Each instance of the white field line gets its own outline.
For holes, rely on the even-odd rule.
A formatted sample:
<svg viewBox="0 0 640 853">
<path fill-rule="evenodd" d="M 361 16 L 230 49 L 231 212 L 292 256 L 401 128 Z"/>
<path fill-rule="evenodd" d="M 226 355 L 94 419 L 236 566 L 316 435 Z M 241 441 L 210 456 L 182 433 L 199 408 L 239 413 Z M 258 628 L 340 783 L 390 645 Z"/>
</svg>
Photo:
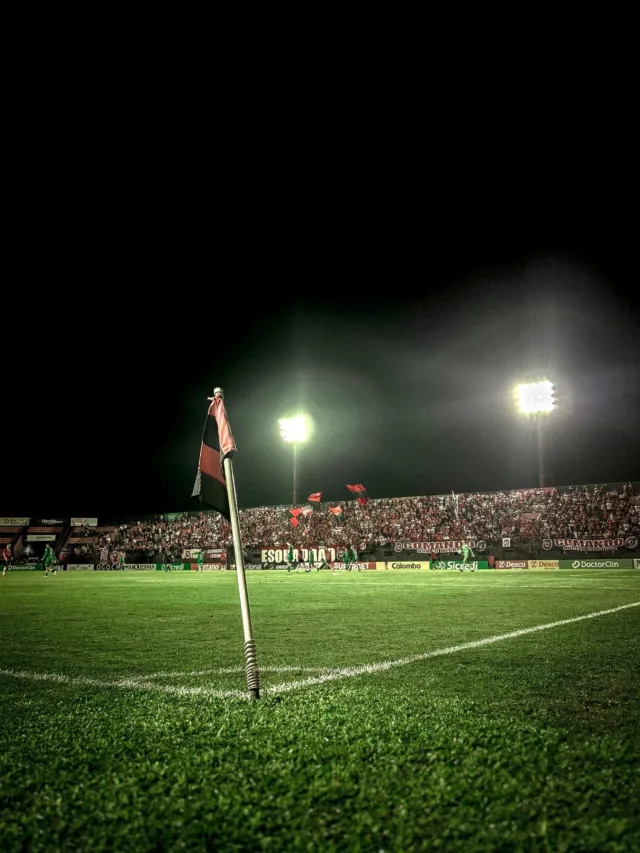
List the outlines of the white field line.
<svg viewBox="0 0 640 853">
<path fill-rule="evenodd" d="M 138 679 L 128 678 L 111 681 L 104 681 L 80 676 L 74 677 L 61 674 L 49 673 L 38 673 L 23 671 L 0 669 L 0 675 L 29 680 L 46 681 L 76 685 L 104 688 L 118 688 L 142 690 L 185 696 L 201 696 L 215 698 L 247 698 L 247 691 L 233 690 L 222 690 L 204 687 L 187 687 L 168 685 L 161 685 L 150 682 L 145 682 Z"/>
<path fill-rule="evenodd" d="M 428 652 L 413 655 L 399 659 L 371 664 L 335 669 L 318 676 L 264 688 L 261 692 L 265 695 L 274 695 L 293 691 L 297 689 L 384 671 L 416 662 L 467 650 L 561 626 L 568 625 L 640 606 L 640 601 L 613 608 L 518 630 Z M 198 696 L 223 699 L 227 698 L 248 699 L 247 692 L 238 690 L 222 690 L 205 687 L 188 687 L 165 685 L 142 681 L 136 678 L 129 678 L 112 681 L 104 681 L 83 677 L 73 677 L 64 675 L 0 669 L 0 675 L 29 680 L 47 681 L 97 687 L 111 687 L 142 690 L 184 696 Z M 242 667 L 234 668 L 233 672 L 242 671 Z M 292 671 L 300 669 L 291 666 Z M 282 668 L 275 667 L 276 672 Z"/>
<path fill-rule="evenodd" d="M 410 664 L 415 662 L 470 649 L 525 635 L 606 615 L 630 608 L 640 606 L 640 601 L 559 621 L 539 625 L 481 639 L 446 648 L 413 655 L 405 658 L 373 664 L 342 668 L 326 674 L 298 681 L 280 684 L 266 688 L 263 692 L 270 695 L 289 692 L 300 688 L 367 674 L 375 673 L 388 670 L 395 667 Z"/>
<path fill-rule="evenodd" d="M 244 673 L 246 668 L 241 665 L 237 665 L 232 667 L 221 667 L 185 672 L 157 672 L 139 676 L 132 677 L 130 681 L 145 681 L 153 679 L 164 678 L 194 677 L 210 675 Z M 264 672 L 283 673 L 290 672 L 320 672 L 324 673 L 336 671 L 336 668 L 326 667 L 314 667 L 287 665 L 281 666 L 269 666 L 259 667 L 261 673 Z"/>
</svg>

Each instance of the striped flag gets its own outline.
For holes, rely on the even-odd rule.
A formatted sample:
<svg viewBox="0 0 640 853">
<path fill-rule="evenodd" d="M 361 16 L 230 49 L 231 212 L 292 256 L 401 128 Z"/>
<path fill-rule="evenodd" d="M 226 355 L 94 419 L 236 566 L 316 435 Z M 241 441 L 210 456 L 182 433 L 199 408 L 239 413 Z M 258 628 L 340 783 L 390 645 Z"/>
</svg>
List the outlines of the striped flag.
<svg viewBox="0 0 640 853">
<path fill-rule="evenodd" d="M 328 508 L 330 513 L 335 517 L 335 520 L 341 524 L 344 523 L 343 510 L 342 506 L 338 506 L 334 507 L 330 506 Z"/>
<path fill-rule="evenodd" d="M 204 428 L 197 474 L 192 496 L 203 504 L 216 510 L 230 522 L 230 513 L 226 482 L 222 471 L 224 459 L 233 455 L 237 450 L 231 431 L 222 396 L 218 395 L 208 399 L 212 401 L 207 414 Z"/>
<path fill-rule="evenodd" d="M 346 485 L 350 492 L 359 495 L 356 499 L 360 506 L 366 506 L 370 500 L 368 496 L 367 492 L 365 488 L 362 484 L 358 484 L 352 485 L 346 484 Z"/>
</svg>

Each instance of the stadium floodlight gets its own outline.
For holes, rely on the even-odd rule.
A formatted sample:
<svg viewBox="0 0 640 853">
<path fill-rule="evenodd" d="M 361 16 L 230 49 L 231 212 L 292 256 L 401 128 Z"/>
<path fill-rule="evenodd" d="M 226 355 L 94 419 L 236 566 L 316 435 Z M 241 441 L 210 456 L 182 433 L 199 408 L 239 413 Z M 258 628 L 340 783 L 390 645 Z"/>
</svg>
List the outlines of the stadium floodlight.
<svg viewBox="0 0 640 853">
<path fill-rule="evenodd" d="M 555 407 L 554 384 L 548 380 L 543 380 L 538 382 L 518 385 L 515 390 L 516 403 L 519 411 L 523 414 L 530 415 L 547 414 L 553 411 Z"/>
<path fill-rule="evenodd" d="M 282 437 L 285 442 L 295 444 L 305 441 L 308 436 L 308 419 L 303 415 L 297 415 L 290 418 L 279 419 L 279 424 Z"/>
<path fill-rule="evenodd" d="M 546 379 L 535 382 L 520 384 L 515 388 L 515 400 L 519 412 L 532 418 L 536 425 L 538 458 L 538 487 L 544 487 L 546 483 L 544 460 L 543 431 L 543 421 L 547 420 L 544 416 L 553 412 L 556 406 L 554 383 Z"/>
<path fill-rule="evenodd" d="M 299 414 L 292 417 L 279 419 L 279 424 L 281 435 L 286 444 L 293 444 L 293 499 L 292 504 L 296 505 L 298 501 L 298 444 L 304 442 L 308 439 L 310 431 L 310 421 L 307 415 Z"/>
</svg>

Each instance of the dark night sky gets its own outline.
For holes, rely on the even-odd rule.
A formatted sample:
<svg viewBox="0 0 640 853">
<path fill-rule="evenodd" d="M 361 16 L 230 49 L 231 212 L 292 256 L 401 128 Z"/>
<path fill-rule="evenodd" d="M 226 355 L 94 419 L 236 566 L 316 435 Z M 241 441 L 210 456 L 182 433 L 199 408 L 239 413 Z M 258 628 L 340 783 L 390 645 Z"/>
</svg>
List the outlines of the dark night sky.
<svg viewBox="0 0 640 853">
<path fill-rule="evenodd" d="M 327 501 L 349 498 L 344 483 L 363 482 L 373 498 L 535 486 L 537 467 L 528 424 L 512 412 L 511 393 L 515 381 L 537 371 L 557 380 L 563 404 L 548 425 L 547 465 L 550 481 L 562 484 L 640 479 L 640 393 L 636 242 L 631 223 L 603 197 L 555 196 L 520 186 L 500 199 L 470 190 L 443 189 L 418 203 L 404 195 L 401 215 L 392 199 L 342 199 L 311 219 L 304 207 L 281 214 L 262 205 L 244 218 L 238 204 L 223 217 L 206 209 L 186 216 L 162 206 L 138 229 L 134 213 L 108 226 L 80 225 L 71 238 L 51 239 L 46 260 L 38 261 L 38 281 L 51 268 L 50 286 L 32 281 L 11 308 L 10 330 L 3 343 L 4 389 L 0 513 L 4 515 L 110 515 L 195 509 L 190 498 L 208 395 L 215 384 L 222 386 L 238 450 L 235 467 L 240 507 L 290 502 L 293 458 L 279 436 L 277 418 L 301 408 L 315 419 L 315 436 L 301 452 L 300 495 L 322 490 Z"/>
</svg>

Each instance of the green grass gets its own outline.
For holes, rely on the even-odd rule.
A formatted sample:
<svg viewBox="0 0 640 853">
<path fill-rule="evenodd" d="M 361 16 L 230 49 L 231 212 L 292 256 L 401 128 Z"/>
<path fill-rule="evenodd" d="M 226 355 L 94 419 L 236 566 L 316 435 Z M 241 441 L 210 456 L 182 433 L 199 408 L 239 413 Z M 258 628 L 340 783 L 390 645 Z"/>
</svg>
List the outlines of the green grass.
<svg viewBox="0 0 640 853">
<path fill-rule="evenodd" d="M 551 572 L 247 574 L 264 696 L 258 703 L 245 701 L 246 681 L 243 671 L 215 672 L 243 665 L 243 642 L 236 576 L 230 573 L 60 574 L 55 577 L 14 573 L 0 580 L 0 761 L 0 849 L 4 851 L 414 851 L 637 851 L 640 847 L 640 607 L 367 674 L 306 686 L 301 682 L 322 672 L 308 670 L 375 664 L 640 601 L 640 571 Z M 161 688 L 202 688 L 197 693 L 161 692 Z M 217 698 L 216 691 L 240 691 L 241 698 Z M 36 680 L 39 675 L 64 677 L 64 681 Z M 284 692 L 268 691 L 287 682 Z"/>
</svg>

